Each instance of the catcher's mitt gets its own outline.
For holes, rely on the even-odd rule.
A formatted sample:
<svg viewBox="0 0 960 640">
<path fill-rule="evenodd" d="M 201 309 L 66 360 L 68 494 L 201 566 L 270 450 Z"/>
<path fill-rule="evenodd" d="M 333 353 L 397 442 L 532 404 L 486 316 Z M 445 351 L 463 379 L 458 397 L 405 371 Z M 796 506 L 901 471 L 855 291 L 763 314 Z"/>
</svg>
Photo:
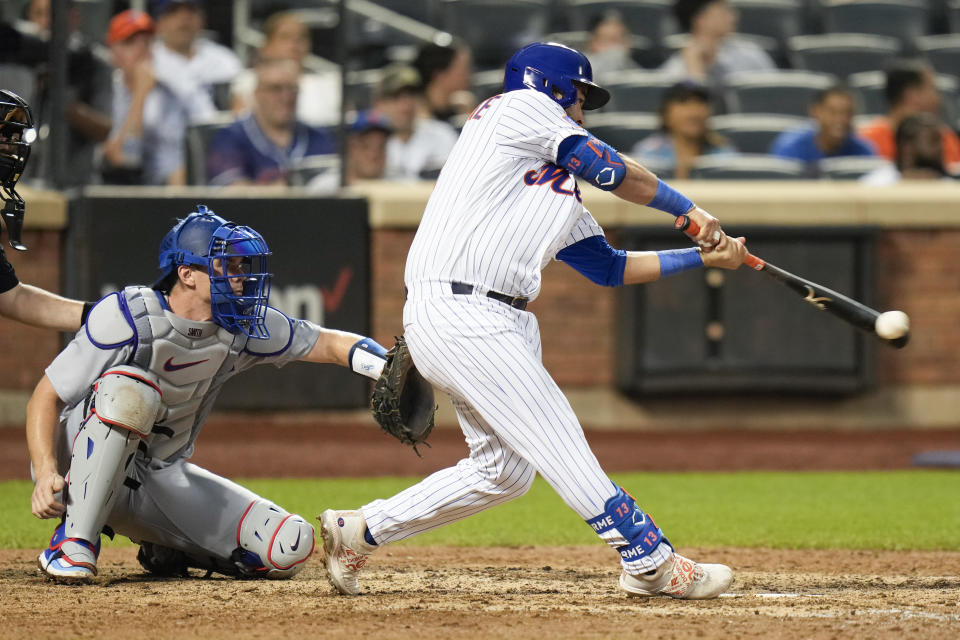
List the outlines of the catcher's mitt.
<svg viewBox="0 0 960 640">
<path fill-rule="evenodd" d="M 404 338 L 400 336 L 393 347 L 386 354 L 386 361 L 381 374 L 376 383 L 371 399 L 371 406 L 374 417 L 383 430 L 399 439 L 402 443 L 412 445 L 418 454 L 417 445 L 423 444 L 433 428 L 436 408 L 432 386 L 416 369 Z"/>
</svg>

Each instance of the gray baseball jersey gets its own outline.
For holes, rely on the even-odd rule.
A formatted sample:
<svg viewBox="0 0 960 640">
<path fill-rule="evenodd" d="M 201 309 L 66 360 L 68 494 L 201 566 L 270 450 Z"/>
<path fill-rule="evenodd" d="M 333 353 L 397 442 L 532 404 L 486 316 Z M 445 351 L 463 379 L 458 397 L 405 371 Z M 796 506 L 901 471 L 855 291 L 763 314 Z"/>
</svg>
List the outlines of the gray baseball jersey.
<svg viewBox="0 0 960 640">
<path fill-rule="evenodd" d="M 226 559 L 236 545 L 236 528 L 244 509 L 258 496 L 240 486 L 185 461 L 193 453 L 193 445 L 223 383 L 232 376 L 260 363 L 280 366 L 303 357 L 313 348 L 321 329 L 308 321 L 288 318 L 276 309 L 268 308 L 266 320 L 271 338 L 262 340 L 236 336 L 214 323 L 191 321 L 171 313 L 162 294 L 149 288 L 129 287 L 100 300 L 90 313 L 86 324 L 46 370 L 46 374 L 66 407 L 61 414 L 58 458 L 62 472 L 66 472 L 72 444 L 88 414 L 94 383 L 113 366 L 125 364 L 138 365 L 158 378 L 163 403 L 151 434 L 144 439 L 106 524 L 134 540 L 154 542 L 196 554 L 212 554 Z"/>
</svg>

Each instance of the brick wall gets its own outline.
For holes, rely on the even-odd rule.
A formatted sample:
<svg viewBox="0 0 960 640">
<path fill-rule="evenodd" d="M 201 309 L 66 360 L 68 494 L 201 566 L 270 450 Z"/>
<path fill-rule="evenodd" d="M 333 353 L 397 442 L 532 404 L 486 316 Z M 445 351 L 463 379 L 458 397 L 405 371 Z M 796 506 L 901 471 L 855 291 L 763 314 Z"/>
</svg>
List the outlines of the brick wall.
<svg viewBox="0 0 960 640">
<path fill-rule="evenodd" d="M 883 233 L 878 246 L 877 275 L 880 306 L 885 309 L 901 309 L 911 317 L 911 343 L 902 350 L 878 349 L 878 382 L 890 384 L 960 384 L 960 259 L 960 231 L 892 230 Z"/>
<path fill-rule="evenodd" d="M 883 233 L 878 247 L 877 273 L 881 308 L 899 308 L 910 314 L 913 327 L 911 344 L 905 350 L 877 349 L 878 381 L 883 384 L 960 384 L 960 284 L 960 231 L 889 230 Z M 615 291 L 593 285 L 565 265 L 553 263 L 545 270 L 542 294 L 530 307 L 537 315 L 542 329 L 544 362 L 561 386 L 589 386 L 610 384 L 613 379 Z M 414 233 L 412 229 L 379 228 L 372 231 L 372 336 L 385 345 L 402 332 L 403 264 Z M 0 390 L 31 390 L 43 370 L 60 348 L 59 336 L 48 331 L 33 329 L 8 320 L 1 320 L 5 329 L 0 336 Z M 60 235 L 57 231 L 27 230 L 23 238 L 30 250 L 22 254 L 7 250 L 22 281 L 59 292 Z"/>
<path fill-rule="evenodd" d="M 878 305 L 883 309 L 901 309 L 911 316 L 912 338 L 909 346 L 902 350 L 877 348 L 877 379 L 880 384 L 960 384 L 960 255 L 960 231 L 889 230 L 882 233 L 877 252 Z M 537 314 L 541 329 L 545 365 L 560 385 L 570 387 L 612 384 L 614 371 L 615 290 L 594 285 L 565 265 L 552 263 L 545 271 L 541 295 L 529 308 Z M 402 331 L 403 263 L 413 237 L 413 229 L 373 229 L 372 253 L 373 335 L 381 343 L 392 344 L 393 337 Z"/>
<path fill-rule="evenodd" d="M 3 328 L 0 334 L 0 390 L 32 390 L 42 375 L 43 370 L 58 353 L 61 345 L 59 334 L 26 326 L 10 320 L 0 318 Z M 60 292 L 61 234 L 59 230 L 24 230 L 23 242 L 30 249 L 26 252 L 17 252 L 7 246 L 5 234 L 3 240 L 7 257 L 15 266 L 18 278 L 22 281 L 55 292 Z"/>
</svg>

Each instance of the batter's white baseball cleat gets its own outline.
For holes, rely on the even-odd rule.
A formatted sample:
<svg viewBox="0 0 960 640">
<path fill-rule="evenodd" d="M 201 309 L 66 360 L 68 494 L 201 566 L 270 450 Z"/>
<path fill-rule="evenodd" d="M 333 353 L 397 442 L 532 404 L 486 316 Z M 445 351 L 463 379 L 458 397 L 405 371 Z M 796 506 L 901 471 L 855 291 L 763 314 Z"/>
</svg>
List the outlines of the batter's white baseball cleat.
<svg viewBox="0 0 960 640">
<path fill-rule="evenodd" d="M 64 534 L 64 526 L 62 522 L 56 529 L 51 539 L 49 547 L 38 556 L 38 569 L 52 579 L 58 582 L 71 584 L 76 583 L 90 583 L 97 574 L 97 559 L 100 548 L 99 540 L 96 544 L 77 538 L 66 538 Z"/>
<path fill-rule="evenodd" d="M 377 548 L 364 540 L 366 524 L 361 511 L 344 511 L 326 510 L 319 517 L 326 558 L 326 564 L 329 582 L 343 595 L 358 595 L 360 591 L 357 577 L 370 555 Z"/>
<path fill-rule="evenodd" d="M 675 553 L 672 559 L 662 565 L 652 574 L 632 575 L 622 572 L 619 582 L 622 589 L 630 596 L 648 596 L 663 595 L 680 599 L 710 599 L 715 598 L 729 587 L 733 579 L 733 572 L 728 566 L 720 564 L 701 564 Z"/>
</svg>

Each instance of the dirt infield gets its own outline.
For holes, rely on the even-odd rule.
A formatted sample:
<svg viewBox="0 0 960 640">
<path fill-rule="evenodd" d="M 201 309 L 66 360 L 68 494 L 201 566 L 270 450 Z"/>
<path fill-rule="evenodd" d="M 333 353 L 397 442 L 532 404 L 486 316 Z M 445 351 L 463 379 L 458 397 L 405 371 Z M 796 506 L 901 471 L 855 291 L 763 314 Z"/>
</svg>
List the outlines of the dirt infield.
<svg viewBox="0 0 960 640">
<path fill-rule="evenodd" d="M 692 558 L 729 563 L 737 574 L 729 596 L 707 602 L 627 598 L 617 587 L 617 557 L 599 543 L 593 547 L 460 549 L 393 546 L 374 556 L 363 576 L 364 596 L 357 598 L 336 597 L 326 580 L 319 549 L 294 581 L 251 582 L 222 578 L 175 580 L 154 579 L 141 571 L 131 548 L 107 548 L 101 559 L 101 574 L 91 587 L 70 587 L 51 584 L 35 573 L 36 550 L 0 551 L 0 638 L 190 639 L 371 638 L 543 638 L 841 638 L 960 637 L 960 552 L 791 551 L 754 549 L 687 549 Z M 680 471 L 689 470 L 802 469 L 848 470 L 909 468 L 912 454 L 933 449 L 960 449 L 960 429 L 929 431 L 829 432 L 588 432 L 588 439 L 607 471 Z M 301 476 L 424 475 L 462 458 L 466 449 L 459 431 L 438 429 L 422 460 L 367 423 L 319 424 L 309 419 L 277 422 L 267 418 L 245 422 L 215 417 L 200 438 L 194 462 L 226 476 Z M 0 478 L 26 478 L 28 459 L 21 429 L 0 429 Z"/>
<path fill-rule="evenodd" d="M 154 579 L 142 572 L 131 548 L 106 549 L 97 583 L 82 588 L 55 585 L 38 576 L 34 567 L 35 551 L 0 552 L 0 617 L 4 638 L 190 639 L 245 638 L 489 638 L 746 638 L 944 638 L 960 636 L 960 553 L 797 551 L 725 549 L 688 550 L 691 556 L 729 563 L 738 570 L 728 597 L 703 602 L 628 598 L 616 587 L 616 558 L 600 544 L 595 547 L 483 549 L 392 547 L 373 557 L 363 576 L 364 594 L 356 599 L 336 596 L 326 581 L 320 551 L 293 581 L 241 581 L 221 578 L 176 580 Z"/>
</svg>

